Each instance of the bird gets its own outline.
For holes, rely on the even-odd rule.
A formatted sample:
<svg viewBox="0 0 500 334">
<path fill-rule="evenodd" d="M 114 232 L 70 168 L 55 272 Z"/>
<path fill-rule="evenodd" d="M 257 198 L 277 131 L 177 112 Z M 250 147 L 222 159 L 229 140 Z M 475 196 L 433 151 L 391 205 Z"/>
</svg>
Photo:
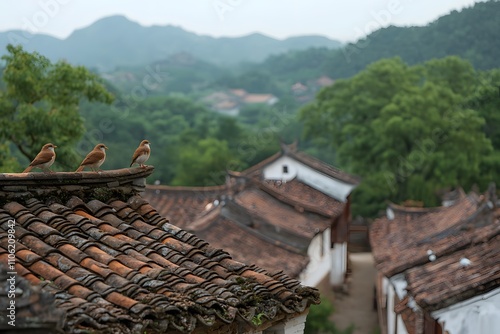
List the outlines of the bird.
<svg viewBox="0 0 500 334">
<path fill-rule="evenodd" d="M 132 161 L 130 165 L 131 168 L 133 164 L 138 164 L 141 168 L 145 168 L 146 167 L 144 164 L 149 158 L 151 150 L 150 147 L 150 142 L 147 140 L 143 140 L 135 151 L 132 158 Z"/>
<path fill-rule="evenodd" d="M 106 149 L 108 149 L 108 147 L 101 143 L 95 146 L 93 150 L 89 153 L 87 155 L 80 165 L 76 171 L 77 172 L 81 172 L 86 167 L 88 167 L 95 171 L 99 170 L 99 168 L 104 162 L 106 158 Z"/>
<path fill-rule="evenodd" d="M 44 172 L 49 171 L 50 173 L 50 166 L 54 163 L 56 156 L 54 149 L 58 147 L 51 143 L 46 143 L 27 168 L 22 173 L 27 173 L 31 171 L 35 167 L 42 169 Z"/>
</svg>

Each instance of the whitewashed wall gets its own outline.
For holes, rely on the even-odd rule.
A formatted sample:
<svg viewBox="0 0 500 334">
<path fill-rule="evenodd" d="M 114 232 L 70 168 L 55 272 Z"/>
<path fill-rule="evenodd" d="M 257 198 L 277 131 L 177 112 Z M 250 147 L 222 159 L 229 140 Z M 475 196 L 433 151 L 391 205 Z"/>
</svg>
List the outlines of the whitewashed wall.
<svg viewBox="0 0 500 334">
<path fill-rule="evenodd" d="M 295 178 L 316 189 L 342 202 L 346 201 L 348 196 L 354 188 L 354 185 L 349 184 L 323 174 L 287 156 L 283 156 L 264 168 L 264 179 L 275 180 L 289 181 Z M 287 166 L 288 170 L 288 173 L 283 173 L 283 166 Z"/>
<path fill-rule="evenodd" d="M 307 253 L 310 261 L 307 267 L 301 274 L 299 278 L 303 285 L 316 286 L 327 276 L 330 271 L 331 261 L 331 252 L 329 248 L 330 242 L 330 227 L 328 229 L 314 237 L 309 246 Z"/>
<path fill-rule="evenodd" d="M 263 331 L 263 334 L 303 334 L 304 332 L 306 319 L 307 317 L 308 311 L 298 316 L 288 320 L 281 324 L 274 326 Z"/>
<path fill-rule="evenodd" d="M 500 333 L 500 287 L 490 292 L 453 305 L 444 309 L 433 312 L 432 316 L 442 324 L 444 330 L 452 334 L 496 334 Z"/>
<path fill-rule="evenodd" d="M 396 290 L 398 290 L 402 287 L 403 283 L 398 278 L 390 280 L 384 276 L 382 286 L 382 291 L 386 294 L 387 306 L 387 334 L 408 334 L 405 326 L 401 316 L 394 312 L 394 299 L 397 294 Z M 401 299 L 403 296 L 397 296 Z"/>
<path fill-rule="evenodd" d="M 347 243 L 335 243 L 333 248 L 331 250 L 331 263 L 330 284 L 333 286 L 338 286 L 344 283 L 344 279 L 347 269 L 347 262 L 348 258 L 347 247 Z"/>
</svg>

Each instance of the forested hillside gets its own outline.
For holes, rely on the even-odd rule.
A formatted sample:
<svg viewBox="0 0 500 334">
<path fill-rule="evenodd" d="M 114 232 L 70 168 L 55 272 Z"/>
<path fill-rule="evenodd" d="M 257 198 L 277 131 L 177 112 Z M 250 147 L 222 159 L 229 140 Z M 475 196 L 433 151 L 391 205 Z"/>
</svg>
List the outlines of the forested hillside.
<svg viewBox="0 0 500 334">
<path fill-rule="evenodd" d="M 171 185 L 211 185 L 223 183 L 226 170 L 242 170 L 279 150 L 279 141 L 291 142 L 298 139 L 300 148 L 336 166 L 363 177 L 363 182 L 353 195 L 354 213 L 366 216 L 375 216 L 388 199 L 400 203 L 409 200 L 421 201 L 426 205 L 436 205 L 443 190 L 461 186 L 468 190 L 475 185 L 484 189 L 488 183 L 498 178 L 497 168 L 500 163 L 500 113 L 500 50 L 496 38 L 500 25 L 494 14 L 500 12 L 499 1 L 489 1 L 448 15 L 425 27 L 400 28 L 392 27 L 382 29 L 340 51 L 322 47 L 293 51 L 269 57 L 261 63 L 246 63 L 237 67 L 217 65 L 191 52 L 178 52 L 138 66 L 118 66 L 116 70 L 103 73 L 63 61 L 53 62 L 42 54 L 28 52 L 17 46 L 5 49 L 0 77 L 0 171 L 20 171 L 47 141 L 56 143 L 58 157 L 53 170 L 75 170 L 79 162 L 97 143 L 102 142 L 109 147 L 107 159 L 102 169 L 127 168 L 134 150 L 143 138 L 152 141 L 152 156 L 148 163 L 155 166 L 154 181 Z M 215 113 L 200 102 L 208 94 L 225 92 L 235 88 L 254 94 L 277 96 L 279 102 L 272 104 L 258 103 L 242 105 L 237 116 L 229 117 Z M 310 90 L 306 99 L 298 99 L 291 86 Z M 315 86 L 319 77 L 336 79 L 333 85 Z"/>
<path fill-rule="evenodd" d="M 22 44 L 27 51 L 37 51 L 53 61 L 64 59 L 74 64 L 83 65 L 95 69 L 108 71 L 120 66 L 141 66 L 155 61 L 159 61 L 179 52 L 187 52 L 205 61 L 220 65 L 237 64 L 241 62 L 260 62 L 270 55 L 286 52 L 290 50 L 305 49 L 312 47 L 319 47 L 338 48 L 342 43 L 320 36 L 302 36 L 279 40 L 260 34 L 252 34 L 247 36 L 231 38 L 227 37 L 217 38 L 196 34 L 175 26 L 157 26 L 145 27 L 133 22 L 122 16 L 113 16 L 100 20 L 85 28 L 77 30 L 64 40 L 44 35 L 32 35 L 19 31 L 13 31 L 0 33 L 0 49 L 2 54 L 7 44 Z"/>
<path fill-rule="evenodd" d="M 195 56 L 189 52 L 173 54 L 159 61 L 142 66 L 120 68 L 115 71 L 107 72 L 105 76 L 121 89 L 128 91 L 142 81 L 150 68 L 160 68 L 163 73 L 168 73 L 168 78 L 159 85 L 152 94 L 162 94 L 178 92 L 198 97 L 208 91 L 227 88 L 242 88 L 250 92 L 261 93 L 270 93 L 285 99 L 290 97 L 292 85 L 297 82 L 306 83 L 323 75 L 334 79 L 351 77 L 372 63 L 380 59 L 397 56 L 410 65 L 421 63 L 431 59 L 454 55 L 459 56 L 471 62 L 475 68 L 483 70 L 500 67 L 500 45 L 497 34 L 500 29 L 500 21 L 495 14 L 500 12 L 500 1 L 488 1 L 444 16 L 424 27 L 390 27 L 378 30 L 361 40 L 340 49 L 334 49 L 323 47 L 315 47 L 304 50 L 295 50 L 270 56 L 260 63 L 246 63 L 236 67 L 230 67 L 211 64 L 207 58 Z"/>
<path fill-rule="evenodd" d="M 435 58 L 439 58 L 451 55 L 459 56 L 470 61 L 475 68 L 484 70 L 500 67 L 500 45 L 498 41 L 500 4 L 498 0 L 490 1 L 476 4 L 459 12 L 455 11 L 438 19 L 424 27 L 398 27 L 392 26 L 375 31 L 366 37 L 339 50 L 313 49 L 305 51 L 297 51 L 269 57 L 262 64 L 254 65 L 257 69 L 265 71 L 275 77 L 282 78 L 287 77 L 293 80 L 303 80 L 303 74 L 325 74 L 335 78 L 344 78 L 353 76 L 371 63 L 383 58 L 399 56 L 402 60 L 411 65 L 423 62 Z"/>
</svg>

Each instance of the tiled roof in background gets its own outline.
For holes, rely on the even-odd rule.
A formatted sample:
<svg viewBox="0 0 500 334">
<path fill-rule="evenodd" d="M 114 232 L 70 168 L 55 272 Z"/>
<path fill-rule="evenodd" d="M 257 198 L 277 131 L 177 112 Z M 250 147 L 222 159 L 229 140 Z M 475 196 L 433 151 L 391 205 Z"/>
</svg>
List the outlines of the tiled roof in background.
<svg viewBox="0 0 500 334">
<path fill-rule="evenodd" d="M 370 232 L 370 239 L 377 269 L 387 278 L 403 272 L 407 285 L 406 289 L 409 295 L 421 307 L 430 312 L 452 305 L 477 295 L 483 294 L 498 287 L 500 283 L 500 207 L 492 188 L 487 194 L 479 196 L 472 194 L 462 197 L 453 205 L 426 210 L 420 209 L 416 210 L 409 208 L 406 215 L 402 206 L 393 219 L 381 218 L 374 222 Z"/>
<path fill-rule="evenodd" d="M 275 227 L 284 231 L 288 231 L 298 236 L 306 238 L 310 241 L 315 235 L 330 227 L 331 220 L 323 216 L 305 211 L 301 212 L 295 208 L 278 200 L 269 194 L 255 187 L 250 187 L 237 194 L 234 198 L 235 203 L 239 205 L 247 211 L 252 216 L 257 217 Z"/>
<path fill-rule="evenodd" d="M 460 233 L 444 232 L 463 222 L 466 218 L 476 212 L 478 205 L 476 196 L 472 195 L 464 198 L 452 206 L 435 209 L 425 214 L 415 216 L 411 214 L 407 215 L 398 214 L 392 220 L 385 217 L 375 220 L 370 231 L 370 238 L 377 269 L 382 272 L 385 276 L 390 277 L 416 265 L 428 262 L 428 256 L 427 251 L 431 249 L 436 253 L 454 245 L 466 234 Z M 431 243 L 432 238 L 441 234 L 443 236 Z"/>
<path fill-rule="evenodd" d="M 181 229 L 160 215 L 138 192 L 144 188 L 144 178 L 154 170 L 150 167 L 145 169 L 137 168 L 95 173 L 0 174 L 0 262 L 6 263 L 8 256 L 7 244 L 9 220 L 15 219 L 16 270 L 19 276 L 55 296 L 55 307 L 65 312 L 64 331 L 73 333 L 105 330 L 112 333 L 160 332 L 164 333 L 189 332 L 204 333 L 226 325 L 235 329 L 252 328 L 252 319 L 258 315 L 269 323 L 303 312 L 311 303 L 319 303 L 317 289 L 301 286 L 299 282 L 281 273 L 270 273 L 253 265 L 246 265 L 232 259 L 228 253 Z"/>
<path fill-rule="evenodd" d="M 175 223 L 179 227 L 185 229 L 189 229 L 189 224 L 196 220 L 208 208 L 210 208 L 214 201 L 218 200 L 227 193 L 226 186 L 200 187 L 175 187 L 160 185 L 148 185 L 143 196 L 149 201 L 151 205 L 157 209 L 160 215 Z"/>
<path fill-rule="evenodd" d="M 334 218 L 342 214 L 345 205 L 298 181 L 292 181 L 282 187 L 256 178 L 248 178 L 232 172 L 227 186 L 191 188 L 156 186 L 148 186 L 145 197 L 157 207 L 161 207 L 167 217 L 171 211 L 178 217 L 187 210 L 193 210 L 185 216 L 191 218 L 190 223 L 184 222 L 183 227 L 208 241 L 215 247 L 229 250 L 232 254 L 238 249 L 235 259 L 245 262 L 254 263 L 265 269 L 271 270 L 278 268 L 291 277 L 298 277 L 308 264 L 307 247 L 316 235 L 330 227 Z M 266 254 L 273 254 L 273 256 L 263 256 Z"/>
<path fill-rule="evenodd" d="M 260 187 L 265 191 L 270 193 L 281 200 L 302 210 L 313 212 L 329 217 L 335 217 L 341 215 L 345 208 L 346 203 L 341 202 L 295 179 L 285 182 L 273 180 L 261 181 Z"/>
<path fill-rule="evenodd" d="M 221 207 L 219 207 L 195 223 L 198 225 L 194 227 L 198 236 L 205 239 L 217 239 L 216 245 L 232 254 L 235 260 L 242 262 L 250 262 L 262 268 L 279 268 L 279 270 L 292 277 L 298 277 L 300 273 L 304 270 L 309 261 L 307 254 L 296 249 L 282 242 L 280 242 L 254 229 L 227 218 L 221 213 Z M 220 238 L 223 234 L 224 238 Z"/>
</svg>

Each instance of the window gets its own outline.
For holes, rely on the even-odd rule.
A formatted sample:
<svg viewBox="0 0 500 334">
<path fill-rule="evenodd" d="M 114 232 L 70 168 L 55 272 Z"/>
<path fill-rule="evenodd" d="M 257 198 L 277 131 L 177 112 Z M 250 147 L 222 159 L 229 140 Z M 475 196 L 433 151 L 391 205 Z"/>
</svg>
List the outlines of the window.
<svg viewBox="0 0 500 334">
<path fill-rule="evenodd" d="M 284 174 L 288 174 L 288 166 L 287 165 L 283 165 L 282 168 L 283 175 Z"/>
</svg>

